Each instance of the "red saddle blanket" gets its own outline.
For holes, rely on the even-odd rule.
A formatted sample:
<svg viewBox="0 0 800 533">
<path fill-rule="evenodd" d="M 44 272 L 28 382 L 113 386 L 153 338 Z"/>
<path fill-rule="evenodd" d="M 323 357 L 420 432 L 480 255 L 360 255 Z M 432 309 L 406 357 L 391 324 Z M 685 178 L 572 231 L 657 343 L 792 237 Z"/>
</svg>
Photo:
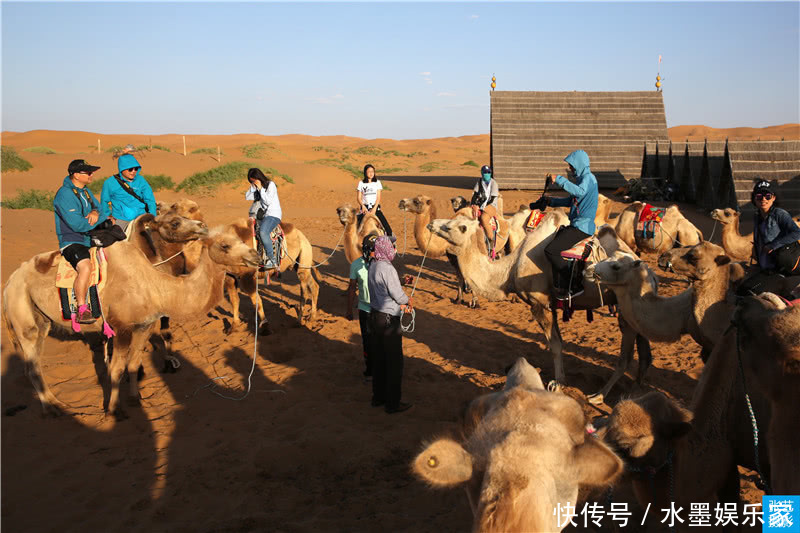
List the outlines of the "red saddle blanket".
<svg viewBox="0 0 800 533">
<path fill-rule="evenodd" d="M 561 252 L 560 254 L 562 258 L 574 260 L 585 260 L 590 255 L 592 248 L 592 237 L 587 237 L 574 245 L 570 248 Z"/>
<path fill-rule="evenodd" d="M 531 232 L 536 229 L 543 219 L 545 215 L 545 213 L 537 209 L 538 210 L 532 210 L 531 213 L 526 220 L 524 227 L 525 227 L 526 232 Z"/>
<path fill-rule="evenodd" d="M 642 208 L 639 214 L 639 223 L 650 222 L 661 222 L 666 212 L 666 208 L 659 208 L 649 204 L 645 204 Z"/>
</svg>

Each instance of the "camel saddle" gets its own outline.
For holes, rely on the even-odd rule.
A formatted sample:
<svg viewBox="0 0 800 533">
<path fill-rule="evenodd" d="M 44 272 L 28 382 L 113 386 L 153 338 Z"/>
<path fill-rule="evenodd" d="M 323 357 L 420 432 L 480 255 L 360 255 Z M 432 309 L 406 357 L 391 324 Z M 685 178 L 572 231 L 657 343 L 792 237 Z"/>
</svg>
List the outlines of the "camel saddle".
<svg viewBox="0 0 800 533">
<path fill-rule="evenodd" d="M 532 210 L 526 221 L 524 225 L 526 232 L 531 232 L 535 230 L 544 218 L 545 214 L 543 211 L 537 210 Z"/>
<path fill-rule="evenodd" d="M 77 276 L 77 271 L 63 257 L 59 257 L 55 283 L 58 290 L 63 320 L 71 320 L 72 313 L 77 313 L 78 307 L 74 292 L 74 282 Z M 91 272 L 88 292 L 86 301 L 94 318 L 99 318 L 102 314 L 100 306 L 99 295 L 105 284 L 107 277 L 107 262 L 102 248 L 90 247 Z"/>
<path fill-rule="evenodd" d="M 270 233 L 271 242 L 276 259 L 280 262 L 286 255 L 286 247 L 283 245 L 285 237 L 283 229 L 281 224 L 278 224 Z M 266 261 L 267 258 L 266 251 L 263 247 L 261 240 L 256 237 L 259 233 L 259 224 L 257 220 L 254 225 L 253 242 L 253 246 L 258 252 L 262 260 Z"/>
<path fill-rule="evenodd" d="M 666 208 L 659 208 L 649 204 L 644 204 L 637 218 L 636 235 L 646 239 L 655 239 L 656 229 L 661 230 L 661 222 L 666 212 Z"/>
</svg>

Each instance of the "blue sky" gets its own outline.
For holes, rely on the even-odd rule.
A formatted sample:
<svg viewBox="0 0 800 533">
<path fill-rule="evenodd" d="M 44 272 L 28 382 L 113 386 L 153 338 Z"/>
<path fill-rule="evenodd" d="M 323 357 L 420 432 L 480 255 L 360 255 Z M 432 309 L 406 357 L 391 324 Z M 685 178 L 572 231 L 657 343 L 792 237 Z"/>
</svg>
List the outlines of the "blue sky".
<svg viewBox="0 0 800 533">
<path fill-rule="evenodd" d="M 500 90 L 652 91 L 660 53 L 668 125 L 701 124 L 719 128 L 743 126 L 759 127 L 800 121 L 800 2 L 645 2 L 611 3 L 543 2 L 275 3 L 185 2 L 55 3 L 2 1 L 2 131 L 24 131 L 34 129 L 81 130 L 103 133 L 278 134 L 343 135 L 405 139 L 489 133 L 489 80 L 494 73 Z"/>
</svg>

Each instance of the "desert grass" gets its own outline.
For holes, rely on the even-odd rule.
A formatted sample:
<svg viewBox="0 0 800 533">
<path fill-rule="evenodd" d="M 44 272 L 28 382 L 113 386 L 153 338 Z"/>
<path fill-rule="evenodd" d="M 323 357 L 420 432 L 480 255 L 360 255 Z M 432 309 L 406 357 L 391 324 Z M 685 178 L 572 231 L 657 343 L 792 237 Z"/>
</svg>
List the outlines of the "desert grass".
<svg viewBox="0 0 800 533">
<path fill-rule="evenodd" d="M 432 161 L 434 162 L 429 162 L 419 165 L 419 171 L 427 173 L 436 170 L 443 168 L 443 166 L 440 162 Z"/>
<path fill-rule="evenodd" d="M 19 156 L 14 148 L 4 146 L 0 146 L 0 167 L 4 172 L 9 171 L 26 171 L 32 168 L 33 166 L 30 162 Z"/>
<path fill-rule="evenodd" d="M 206 147 L 204 148 L 199 148 L 192 151 L 191 154 L 202 154 L 217 155 L 217 148 Z M 219 151 L 220 155 L 225 155 L 223 151 Z"/>
<path fill-rule="evenodd" d="M 462 162 L 462 166 L 468 166 L 479 167 L 478 163 L 472 160 L 470 160 L 463 163 Z"/>
<path fill-rule="evenodd" d="M 47 191 L 32 189 L 30 190 L 22 190 L 18 191 L 17 196 L 14 198 L 0 202 L 0 207 L 8 209 L 39 209 L 43 210 L 54 211 L 53 204 L 55 193 L 51 191 Z"/>
<path fill-rule="evenodd" d="M 247 162 L 237 161 L 221 165 L 206 171 L 196 173 L 188 177 L 176 187 L 175 191 L 184 191 L 191 194 L 205 195 L 209 194 L 222 185 L 237 182 L 245 183 L 249 168 L 254 168 L 252 164 Z M 291 183 L 295 182 L 290 176 L 283 174 L 272 168 L 260 168 L 266 175 L 274 177 L 279 177 L 285 181 Z"/>
<path fill-rule="evenodd" d="M 41 146 L 35 146 L 27 148 L 23 149 L 23 151 L 34 153 L 45 154 L 55 154 L 59 153 L 49 147 Z"/>
</svg>

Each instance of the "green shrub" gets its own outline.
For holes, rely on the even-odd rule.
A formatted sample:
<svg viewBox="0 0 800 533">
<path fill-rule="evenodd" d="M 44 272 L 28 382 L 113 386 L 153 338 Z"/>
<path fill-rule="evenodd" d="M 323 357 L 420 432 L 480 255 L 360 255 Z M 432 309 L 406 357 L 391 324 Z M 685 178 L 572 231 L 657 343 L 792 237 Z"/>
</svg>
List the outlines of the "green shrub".
<svg viewBox="0 0 800 533">
<path fill-rule="evenodd" d="M 463 163 L 462 162 L 462 166 L 468 166 L 479 167 L 479 165 L 475 162 L 472 160 L 470 160 Z"/>
<path fill-rule="evenodd" d="M 119 145 L 115 145 L 105 149 L 105 152 L 110 153 L 119 153 L 123 151 L 124 147 Z"/>
<path fill-rule="evenodd" d="M 154 150 L 159 150 L 167 152 L 171 152 L 172 151 L 168 148 L 160 145 L 152 145 L 150 148 Z"/>
<path fill-rule="evenodd" d="M 26 171 L 32 168 L 32 164 L 18 155 L 15 149 L 7 146 L 0 146 L 0 166 L 3 171 L 10 171 L 15 170 L 22 171 Z"/>
<path fill-rule="evenodd" d="M 246 162 L 237 161 L 218 166 L 209 170 L 196 173 L 188 177 L 176 187 L 177 191 L 183 190 L 188 193 L 192 193 L 207 194 L 223 184 L 239 181 L 243 183 L 246 181 L 247 172 L 252 165 Z"/>
<path fill-rule="evenodd" d="M 260 158 L 264 156 L 265 152 L 268 147 L 265 143 L 261 143 L 257 144 L 247 145 L 241 147 L 240 149 L 242 153 L 245 157 L 252 158 Z"/>
<path fill-rule="evenodd" d="M 384 153 L 381 149 L 370 145 L 366 145 L 358 148 L 353 151 L 353 153 L 361 155 L 378 156 Z"/>
<path fill-rule="evenodd" d="M 409 169 L 405 168 L 394 167 L 392 168 L 381 168 L 380 170 L 380 174 L 393 174 L 407 171 Z"/>
<path fill-rule="evenodd" d="M 34 153 L 47 154 L 49 155 L 58 153 L 56 151 L 50 148 L 42 146 L 36 146 L 34 147 L 25 148 L 23 151 Z"/>
<path fill-rule="evenodd" d="M 424 163 L 419 166 L 420 173 L 421 172 L 430 172 L 434 170 L 441 169 L 442 167 L 441 163 L 437 162 L 427 162 L 429 163 Z"/>
<path fill-rule="evenodd" d="M 194 150 L 190 153 L 195 154 L 202 154 L 217 155 L 217 149 L 215 148 L 201 148 Z M 220 151 L 220 155 L 224 155 L 224 151 Z"/>
<path fill-rule="evenodd" d="M 265 174 L 272 177 L 280 177 L 285 181 L 289 183 L 294 183 L 294 180 L 288 175 L 278 172 L 275 168 L 267 167 L 262 169 Z"/>
<path fill-rule="evenodd" d="M 38 190 L 33 189 L 31 190 L 20 190 L 15 198 L 0 202 L 0 206 L 9 209 L 24 209 L 29 208 L 54 211 L 53 203 L 55 192 Z"/>
</svg>

